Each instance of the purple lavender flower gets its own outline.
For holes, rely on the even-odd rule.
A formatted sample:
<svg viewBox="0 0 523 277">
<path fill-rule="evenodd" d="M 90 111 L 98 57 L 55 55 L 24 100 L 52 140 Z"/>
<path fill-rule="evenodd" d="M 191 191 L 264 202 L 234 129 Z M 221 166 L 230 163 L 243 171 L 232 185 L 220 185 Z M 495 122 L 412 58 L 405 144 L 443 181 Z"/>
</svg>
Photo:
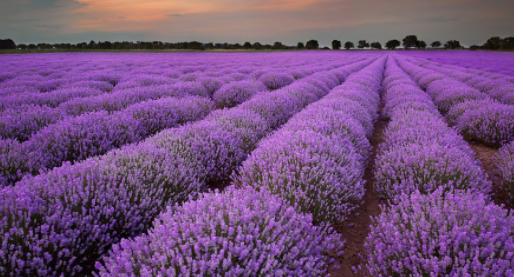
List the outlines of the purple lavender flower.
<svg viewBox="0 0 523 277">
<path fill-rule="evenodd" d="M 313 226 L 311 216 L 299 214 L 283 201 L 266 191 L 256 191 L 252 189 L 229 189 L 222 193 L 215 192 L 202 195 L 200 199 L 187 202 L 183 205 L 168 210 L 157 219 L 152 230 L 147 234 L 132 240 L 125 240 L 114 246 L 110 254 L 97 264 L 101 276 L 112 276 L 119 274 L 134 276 L 151 275 L 272 275 L 323 275 L 327 273 L 327 267 L 341 252 L 343 244 L 339 235 L 334 233 L 331 228 Z"/>
<path fill-rule="evenodd" d="M 229 83 L 223 86 L 214 93 L 213 98 L 216 102 L 218 107 L 232 107 L 237 105 L 245 101 L 253 96 L 259 92 L 267 89 L 261 82 L 251 81 L 246 80 L 244 81 L 238 81 Z"/>
<path fill-rule="evenodd" d="M 312 213 L 315 222 L 342 222 L 352 210 L 359 205 L 364 193 L 363 181 L 362 179 L 364 168 L 361 157 L 353 148 L 346 145 L 342 147 L 333 140 L 311 131 L 286 132 L 282 131 L 267 139 L 252 153 L 248 160 L 243 163 L 236 184 L 243 186 L 251 186 L 257 188 L 264 188 L 288 201 L 300 211 Z"/>
<path fill-rule="evenodd" d="M 412 195 L 404 194 L 399 198 L 398 204 L 382 208 L 382 213 L 373 219 L 373 224 L 365 243 L 367 255 L 367 268 L 371 275 L 380 276 L 470 276 L 513 276 L 514 260 L 514 222 L 513 213 L 488 202 L 483 195 L 466 192 L 444 194 L 440 189 L 426 196 L 416 191 Z"/>
<path fill-rule="evenodd" d="M 488 145 L 499 146 L 514 139 L 514 106 L 510 105 L 494 103 L 490 105 L 485 105 L 467 110 L 458 118 L 456 127 L 463 136 L 469 139 L 478 141 Z"/>
<path fill-rule="evenodd" d="M 294 81 L 294 79 L 291 75 L 284 73 L 269 72 L 264 74 L 259 77 L 259 81 L 263 83 L 269 90 L 274 90 L 288 85 Z"/>
<path fill-rule="evenodd" d="M 20 141 L 26 141 L 34 133 L 44 127 L 60 120 L 64 117 L 58 109 L 54 109 L 46 106 L 26 105 L 23 105 L 15 108 L 10 108 L 0 112 L 0 137 L 16 139 Z"/>
<path fill-rule="evenodd" d="M 511 141 L 500 148 L 497 152 L 494 159 L 495 163 L 495 170 L 501 180 L 502 190 L 508 197 L 504 203 L 509 207 L 513 207 L 514 203 L 514 143 L 515 142 Z"/>
</svg>

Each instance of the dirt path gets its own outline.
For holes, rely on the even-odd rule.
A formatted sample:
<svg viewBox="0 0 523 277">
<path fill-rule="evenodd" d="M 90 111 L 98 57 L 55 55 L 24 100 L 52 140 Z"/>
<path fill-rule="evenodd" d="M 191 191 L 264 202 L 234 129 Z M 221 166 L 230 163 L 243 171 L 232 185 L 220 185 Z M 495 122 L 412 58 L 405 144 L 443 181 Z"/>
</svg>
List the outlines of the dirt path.
<svg viewBox="0 0 523 277">
<path fill-rule="evenodd" d="M 496 204 L 502 204 L 510 206 L 508 207 L 513 207 L 513 203 L 507 203 L 507 199 L 509 199 L 505 192 L 502 188 L 502 181 L 500 177 L 496 172 L 495 167 L 496 163 L 495 156 L 497 149 L 495 148 L 489 147 L 479 143 L 471 142 L 469 144 L 476 154 L 476 157 L 480 162 L 484 171 L 488 176 L 489 180 L 492 181 L 493 187 L 493 199 Z"/>
<path fill-rule="evenodd" d="M 373 149 L 369 163 L 365 173 L 366 187 L 367 191 L 364 197 L 364 203 L 355 212 L 349 221 L 338 229 L 346 243 L 343 257 L 339 268 L 329 270 L 332 277 L 336 277 L 365 276 L 369 276 L 364 267 L 364 241 L 370 229 L 371 217 L 378 215 L 380 211 L 379 207 L 380 201 L 374 190 L 373 174 L 374 170 L 374 163 L 377 147 L 383 140 L 383 133 L 388 121 L 384 120 L 379 120 L 376 124 L 374 133 L 371 142 Z M 361 270 L 353 271 L 353 267 L 357 268 L 361 265 Z"/>
</svg>

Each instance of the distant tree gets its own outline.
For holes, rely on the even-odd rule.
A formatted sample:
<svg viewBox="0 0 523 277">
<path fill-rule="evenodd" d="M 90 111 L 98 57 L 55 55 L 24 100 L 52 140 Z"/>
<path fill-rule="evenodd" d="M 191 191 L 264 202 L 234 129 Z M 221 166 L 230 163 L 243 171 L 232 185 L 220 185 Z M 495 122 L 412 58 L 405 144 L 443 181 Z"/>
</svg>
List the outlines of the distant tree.
<svg viewBox="0 0 523 277">
<path fill-rule="evenodd" d="M 422 49 L 426 48 L 426 43 L 422 40 L 418 40 L 416 44 L 416 47 L 420 49 Z"/>
<path fill-rule="evenodd" d="M 445 43 L 444 48 L 449 49 L 457 49 L 462 48 L 462 47 L 459 41 L 455 40 L 450 40 Z"/>
<path fill-rule="evenodd" d="M 365 48 L 369 47 L 369 43 L 365 40 L 359 40 L 358 43 L 358 48 L 362 49 Z"/>
<path fill-rule="evenodd" d="M 382 46 L 380 42 L 373 42 L 370 44 L 371 48 L 376 49 L 382 49 Z"/>
<path fill-rule="evenodd" d="M 406 49 L 411 48 L 417 47 L 418 39 L 416 35 L 408 35 L 402 40 L 404 48 Z"/>
<path fill-rule="evenodd" d="M 494 50 L 509 50 L 514 48 L 514 38 L 512 37 L 508 37 L 501 39 L 502 38 L 495 36 L 497 37 L 492 37 L 487 40 L 483 45 L 482 47 L 483 49 Z"/>
<path fill-rule="evenodd" d="M 468 48 L 471 50 L 478 50 L 482 48 L 482 47 L 477 45 L 473 45 Z"/>
<path fill-rule="evenodd" d="M 393 50 L 399 46 L 400 46 L 400 41 L 399 41 L 395 39 L 391 40 L 389 40 L 385 45 L 386 48 L 390 50 Z"/>
<path fill-rule="evenodd" d="M 284 46 L 282 42 L 274 42 L 273 46 L 271 47 L 274 49 L 284 49 L 286 48 L 285 45 Z"/>
<path fill-rule="evenodd" d="M 243 48 L 248 49 L 252 48 L 252 44 L 249 42 L 245 42 L 244 41 Z"/>
<path fill-rule="evenodd" d="M 16 46 L 15 42 L 11 39 L 0 39 L 0 49 L 16 49 Z"/>
<path fill-rule="evenodd" d="M 496 36 L 497 37 L 492 37 L 487 40 L 483 45 L 482 47 L 485 49 L 492 50 L 496 50 L 501 49 L 502 44 L 502 40 L 500 37 Z"/>
<path fill-rule="evenodd" d="M 303 43 L 304 42 L 298 42 L 297 45 L 297 49 L 304 49 L 305 47 Z"/>
<path fill-rule="evenodd" d="M 502 49 L 507 50 L 513 50 L 514 48 L 514 37 L 507 37 L 503 39 L 502 45 Z"/>
<path fill-rule="evenodd" d="M 305 47 L 308 49 L 317 49 L 319 48 L 319 44 L 317 40 L 309 40 L 308 42 L 307 40 Z"/>
<path fill-rule="evenodd" d="M 345 41 L 344 48 L 348 50 L 354 48 L 354 43 L 350 41 L 347 41 L 346 43 Z"/>
<path fill-rule="evenodd" d="M 325 46 L 320 49 L 324 50 L 330 50 L 330 48 L 326 46 Z"/>
<path fill-rule="evenodd" d="M 335 50 L 339 50 L 341 47 L 341 42 L 338 40 L 333 40 L 331 44 L 332 44 L 332 49 Z"/>
<path fill-rule="evenodd" d="M 431 43 L 431 47 L 433 48 L 437 48 L 441 47 L 441 42 L 439 41 L 435 41 Z"/>
<path fill-rule="evenodd" d="M 263 46 L 260 44 L 262 43 L 256 42 L 253 44 L 253 48 L 258 50 L 263 49 Z"/>
</svg>

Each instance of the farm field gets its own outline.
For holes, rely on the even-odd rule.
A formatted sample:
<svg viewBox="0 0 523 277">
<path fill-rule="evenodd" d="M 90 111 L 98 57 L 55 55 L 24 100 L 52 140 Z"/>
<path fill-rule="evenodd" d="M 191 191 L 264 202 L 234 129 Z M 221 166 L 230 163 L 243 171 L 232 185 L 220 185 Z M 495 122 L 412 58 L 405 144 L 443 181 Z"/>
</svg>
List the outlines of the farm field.
<svg viewBox="0 0 523 277">
<path fill-rule="evenodd" d="M 514 101 L 513 52 L 455 51 L 302 51 L 227 53 L 94 53 L 0 54 L 0 266 L 0 276 L 273 276 L 512 276 L 514 267 Z"/>
</svg>

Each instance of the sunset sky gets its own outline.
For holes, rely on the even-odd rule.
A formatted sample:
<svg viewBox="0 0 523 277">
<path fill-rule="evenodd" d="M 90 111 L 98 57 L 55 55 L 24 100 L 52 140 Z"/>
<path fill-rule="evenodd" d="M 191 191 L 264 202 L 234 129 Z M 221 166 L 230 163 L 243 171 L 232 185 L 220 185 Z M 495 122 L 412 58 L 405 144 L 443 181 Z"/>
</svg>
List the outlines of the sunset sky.
<svg viewBox="0 0 523 277">
<path fill-rule="evenodd" d="M 488 37 L 496 35 L 504 36 L 513 35 L 513 1 L 503 0 L 441 0 L 437 1 L 415 0 L 237 0 L 216 0 L 212 1 L 194 0 L 185 1 L 169 0 L 136 1 L 132 0 L 0 0 L 0 38 L 12 38 L 18 43 L 43 42 L 76 42 L 94 40 L 148 40 L 179 41 L 196 40 L 204 42 L 230 42 L 259 41 L 265 43 L 280 41 L 291 44 L 313 38 L 328 46 L 332 39 L 356 41 L 360 39 L 385 41 L 394 38 L 400 39 L 409 34 L 416 34 L 429 43 L 435 40 L 459 39 L 465 45 L 483 43 Z"/>
</svg>

